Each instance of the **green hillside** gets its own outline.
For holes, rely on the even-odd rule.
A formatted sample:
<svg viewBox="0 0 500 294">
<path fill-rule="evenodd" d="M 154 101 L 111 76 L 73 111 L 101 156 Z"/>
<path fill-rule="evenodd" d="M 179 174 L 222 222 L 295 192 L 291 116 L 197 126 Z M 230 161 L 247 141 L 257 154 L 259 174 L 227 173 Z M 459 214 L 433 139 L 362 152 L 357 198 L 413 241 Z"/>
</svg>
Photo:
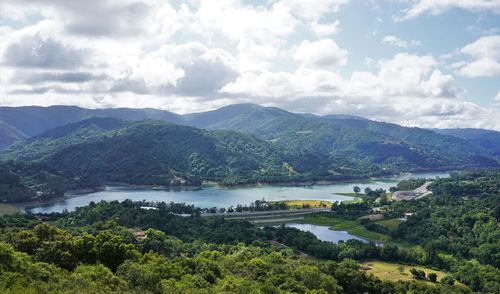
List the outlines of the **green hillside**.
<svg viewBox="0 0 500 294">
<path fill-rule="evenodd" d="M 0 121 L 0 150 L 2 150 L 24 139 L 25 135 L 13 127 L 6 123 L 2 121 Z"/>
<path fill-rule="evenodd" d="M 136 184 L 159 185 L 199 185 L 201 180 L 212 180 L 226 184 L 253 183 L 258 181 L 275 182 L 298 180 L 308 180 L 332 177 L 328 170 L 316 156 L 294 153 L 249 135 L 228 131 L 206 131 L 159 121 L 143 121 L 127 124 L 122 128 L 108 131 L 98 127 L 93 119 L 92 123 L 80 123 L 81 128 L 74 126 L 73 131 L 61 137 L 55 136 L 51 139 L 45 136 L 32 140 L 26 145 L 15 146 L 7 151 L 4 156 L 19 159 L 41 162 L 57 170 L 66 171 L 101 181 L 115 181 Z"/>
<path fill-rule="evenodd" d="M 38 163 L 26 163 L 7 161 L 9 162 L 0 162 L 0 202 L 17 202 L 46 199 L 63 196 L 65 192 L 69 190 L 90 187 L 96 185 L 85 177 L 76 178 L 69 172 L 58 171 L 51 168 L 46 165 Z"/>
<path fill-rule="evenodd" d="M 55 128 L 36 136 L 20 142 L 6 150 L 1 154 L 1 158 L 5 160 L 11 160 L 32 161 L 30 160 L 40 161 L 46 156 L 63 149 L 69 146 L 98 139 L 104 136 L 107 131 L 113 130 L 125 126 L 126 123 L 124 121 L 112 118 L 100 118 L 96 117 Z"/>
<path fill-rule="evenodd" d="M 462 139 L 438 134 L 431 131 L 418 128 L 408 128 L 397 125 L 372 121 L 366 119 L 349 116 L 331 116 L 321 117 L 310 115 L 290 113 L 276 108 L 270 108 L 249 104 L 242 104 L 224 107 L 214 111 L 186 116 L 189 123 L 197 127 L 211 129 L 226 129 L 249 133 L 278 145 L 285 146 L 295 151 L 317 154 L 324 157 L 334 170 L 351 169 L 359 170 L 364 166 L 367 170 L 404 171 L 430 169 L 459 168 L 469 166 L 497 165 L 497 162 L 484 149 Z"/>
</svg>

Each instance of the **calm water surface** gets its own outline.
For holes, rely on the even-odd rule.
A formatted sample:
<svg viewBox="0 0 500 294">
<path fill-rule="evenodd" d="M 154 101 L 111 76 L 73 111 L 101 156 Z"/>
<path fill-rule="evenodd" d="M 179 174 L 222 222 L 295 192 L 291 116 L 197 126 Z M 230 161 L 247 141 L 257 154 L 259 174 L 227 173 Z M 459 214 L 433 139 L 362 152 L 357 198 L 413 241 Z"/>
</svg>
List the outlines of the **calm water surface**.
<svg viewBox="0 0 500 294">
<path fill-rule="evenodd" d="M 128 199 L 135 201 L 156 201 L 186 203 L 204 208 L 211 207 L 225 207 L 248 204 L 256 200 L 264 199 L 269 201 L 284 200 L 317 200 L 338 201 L 351 200 L 351 197 L 334 194 L 338 193 L 348 193 L 353 191 L 353 186 L 358 186 L 363 190 L 366 186 L 374 189 L 381 188 L 386 189 L 397 184 L 400 180 L 415 177 L 435 178 L 449 176 L 448 172 L 432 172 L 434 173 L 410 174 L 394 177 L 390 177 L 362 182 L 344 183 L 339 183 L 323 185 L 299 186 L 270 185 L 230 188 L 206 188 L 195 190 L 147 190 L 118 187 L 107 187 L 102 191 L 86 194 L 47 204 L 36 206 L 30 210 L 35 213 L 43 213 L 60 212 L 64 210 L 73 211 L 76 207 L 87 206 L 90 202 L 109 201 L 117 200 L 122 201 Z"/>
<path fill-rule="evenodd" d="M 330 230 L 328 226 L 323 226 L 308 224 L 293 223 L 289 223 L 284 226 L 296 228 L 303 231 L 307 231 L 313 233 L 319 240 L 332 242 L 337 243 L 340 241 L 346 241 L 350 239 L 354 239 L 359 240 L 366 243 L 368 241 L 364 239 L 353 235 L 352 235 L 345 231 L 338 231 Z"/>
</svg>

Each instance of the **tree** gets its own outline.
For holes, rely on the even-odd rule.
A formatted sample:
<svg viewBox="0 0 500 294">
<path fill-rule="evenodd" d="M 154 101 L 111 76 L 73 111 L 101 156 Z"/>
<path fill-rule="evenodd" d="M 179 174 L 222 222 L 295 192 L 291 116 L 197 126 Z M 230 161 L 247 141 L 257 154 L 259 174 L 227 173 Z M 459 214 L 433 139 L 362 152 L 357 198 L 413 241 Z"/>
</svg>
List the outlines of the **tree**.
<svg viewBox="0 0 500 294">
<path fill-rule="evenodd" d="M 413 278 L 420 280 L 426 279 L 425 278 L 425 273 L 424 271 L 413 268 L 409 270 L 411 271 L 410 272 L 413 276 Z"/>
<path fill-rule="evenodd" d="M 370 187 L 366 187 L 364 190 L 365 194 L 367 195 L 371 194 L 369 193 L 373 191 L 372 190 Z"/>
<path fill-rule="evenodd" d="M 441 279 L 441 281 L 442 283 L 448 285 L 454 285 L 455 281 L 456 280 L 452 277 L 450 276 L 446 276 Z"/>
<path fill-rule="evenodd" d="M 360 192 L 361 190 L 362 189 L 358 186 L 354 186 L 353 189 L 353 190 L 356 194 Z"/>
<path fill-rule="evenodd" d="M 432 272 L 428 274 L 428 277 L 431 282 L 436 282 L 437 280 L 437 275 L 436 273 L 432 273 Z"/>
</svg>

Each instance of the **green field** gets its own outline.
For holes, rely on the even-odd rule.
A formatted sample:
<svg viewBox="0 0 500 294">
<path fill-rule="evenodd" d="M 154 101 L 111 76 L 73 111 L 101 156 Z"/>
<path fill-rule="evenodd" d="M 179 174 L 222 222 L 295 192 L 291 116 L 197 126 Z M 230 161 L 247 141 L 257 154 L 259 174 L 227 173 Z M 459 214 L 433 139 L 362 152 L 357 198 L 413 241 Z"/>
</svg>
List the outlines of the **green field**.
<svg viewBox="0 0 500 294">
<path fill-rule="evenodd" d="M 378 242 L 388 242 L 391 240 L 390 236 L 383 234 L 366 230 L 361 224 L 354 220 L 350 220 L 341 218 L 321 216 L 305 216 L 303 222 L 309 224 L 329 226 L 333 230 L 337 230 L 346 231 L 351 234 L 371 241 Z"/>
<path fill-rule="evenodd" d="M 346 200 L 342 201 L 343 203 L 348 204 L 359 203 L 363 202 L 363 199 L 358 197 L 356 197 L 351 200 Z"/>
<path fill-rule="evenodd" d="M 17 208 L 15 206 L 6 204 L 0 204 L 0 215 L 11 215 L 16 213 L 19 212 Z"/>
<path fill-rule="evenodd" d="M 399 225 L 402 221 L 396 218 L 394 219 L 388 219 L 377 221 L 376 223 L 382 226 L 386 227 L 390 229 L 393 229 L 399 226 Z"/>
<path fill-rule="evenodd" d="M 404 264 L 393 263 L 378 261 L 367 261 L 361 264 L 361 268 L 368 273 L 370 273 L 383 280 L 398 281 L 404 281 L 413 280 L 412 274 L 410 273 L 410 269 L 414 268 L 419 270 L 423 270 L 426 274 L 426 277 L 430 272 L 436 273 L 438 283 L 444 276 L 449 275 L 444 272 L 427 268 L 420 266 L 402 265 Z M 466 287 L 462 284 L 456 281 L 456 285 L 459 286 Z M 423 281 L 430 284 L 434 284 L 428 280 Z"/>
<path fill-rule="evenodd" d="M 333 205 L 330 201 L 320 200 L 288 200 L 284 201 L 277 201 L 274 203 L 285 203 L 289 208 L 294 209 L 302 209 L 305 205 L 309 205 L 310 208 L 320 208 L 322 207 L 329 208 Z"/>
</svg>

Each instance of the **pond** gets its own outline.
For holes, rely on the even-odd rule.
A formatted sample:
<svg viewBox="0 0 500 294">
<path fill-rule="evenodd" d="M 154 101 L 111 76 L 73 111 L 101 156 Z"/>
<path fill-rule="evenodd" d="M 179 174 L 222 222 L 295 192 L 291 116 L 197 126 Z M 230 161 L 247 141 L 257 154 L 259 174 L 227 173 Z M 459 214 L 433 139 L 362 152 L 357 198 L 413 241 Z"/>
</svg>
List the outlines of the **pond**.
<svg viewBox="0 0 500 294">
<path fill-rule="evenodd" d="M 338 195 L 334 193 L 351 193 L 354 186 L 359 186 L 363 191 L 364 187 L 388 189 L 395 185 L 401 180 L 416 177 L 432 178 L 449 176 L 448 172 L 433 172 L 435 173 L 408 174 L 371 180 L 347 183 L 319 184 L 306 186 L 274 185 L 265 185 L 228 188 L 213 187 L 190 190 L 167 190 L 137 189 L 122 187 L 107 187 L 102 191 L 86 194 L 73 195 L 70 197 L 43 204 L 30 204 L 32 213 L 45 213 L 71 211 L 77 207 L 86 206 L 91 202 L 108 201 L 116 200 L 121 201 L 128 199 L 135 201 L 140 201 L 144 200 L 152 202 L 156 201 L 186 203 L 202 208 L 217 207 L 225 207 L 249 204 L 254 201 L 264 199 L 269 201 L 290 200 L 313 200 L 340 201 L 351 200 L 353 197 Z M 20 208 L 28 206 L 24 203 Z"/>
<path fill-rule="evenodd" d="M 284 226 L 296 228 L 302 231 L 312 232 L 319 240 L 332 242 L 337 243 L 340 241 L 346 241 L 351 239 L 355 239 L 367 243 L 368 241 L 362 238 L 352 235 L 345 231 L 338 231 L 330 230 L 328 226 L 322 226 L 309 224 L 293 223 L 289 223 Z"/>
</svg>

